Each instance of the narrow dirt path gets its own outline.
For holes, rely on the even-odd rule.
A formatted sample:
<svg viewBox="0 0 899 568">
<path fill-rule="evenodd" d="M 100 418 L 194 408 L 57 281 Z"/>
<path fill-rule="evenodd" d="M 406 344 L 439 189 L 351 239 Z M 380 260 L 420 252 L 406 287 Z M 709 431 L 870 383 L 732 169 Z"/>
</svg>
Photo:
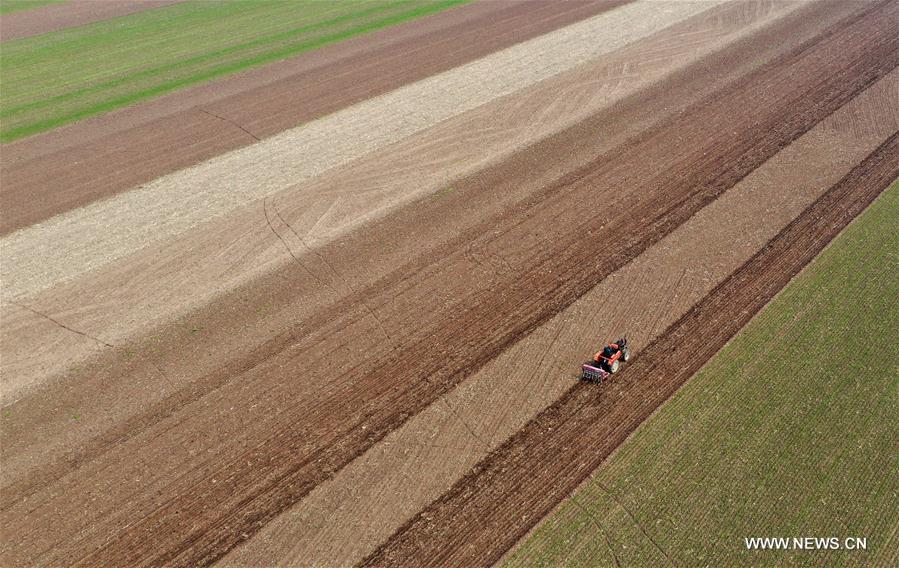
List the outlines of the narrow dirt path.
<svg viewBox="0 0 899 568">
<path fill-rule="evenodd" d="M 651 344 L 629 368 L 601 387 L 580 383 L 497 450 L 363 562 L 362 566 L 441 565 L 490 565 L 595 469 L 633 430 L 688 379 L 735 334 L 883 190 L 899 176 L 899 137 L 896 133 L 784 229 L 770 243 Z"/>
</svg>

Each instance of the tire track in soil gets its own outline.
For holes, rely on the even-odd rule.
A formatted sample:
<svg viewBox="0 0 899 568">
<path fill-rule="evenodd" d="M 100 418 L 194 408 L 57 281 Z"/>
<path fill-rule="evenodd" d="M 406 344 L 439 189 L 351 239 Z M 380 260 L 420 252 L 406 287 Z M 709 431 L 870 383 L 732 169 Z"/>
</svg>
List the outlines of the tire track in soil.
<svg viewBox="0 0 899 568">
<path fill-rule="evenodd" d="M 670 327 L 614 380 L 599 388 L 580 382 L 478 465 L 443 496 L 400 529 L 389 540 L 360 564 L 364 566 L 433 565 L 488 565 L 494 563 L 558 503 L 572 493 L 629 434 L 674 393 L 848 225 L 899 176 L 899 133 L 895 133 L 868 157 L 788 225 L 757 254 Z M 687 360 L 675 354 L 685 352 L 695 355 Z"/>
<path fill-rule="evenodd" d="M 860 16 L 853 17 L 734 85 L 684 116 L 700 125 L 716 124 L 715 116 L 733 116 L 735 109 L 750 108 L 775 86 L 803 80 L 802 89 L 785 89 L 795 95 L 774 108 L 763 107 L 746 128 L 746 136 L 731 140 L 716 129 L 703 134 L 723 136 L 711 146 L 716 152 L 684 160 L 681 171 L 669 172 L 664 192 L 650 191 L 632 207 L 636 211 L 606 224 L 589 218 L 553 245 L 560 250 L 539 251 L 532 268 L 521 272 L 500 297 L 483 293 L 469 306 L 411 337 L 409 349 L 389 355 L 361 379 L 354 392 L 342 393 L 299 423 L 277 433 L 220 469 L 215 476 L 227 481 L 214 486 L 205 480 L 132 525 L 103 548 L 82 558 L 82 563 L 171 562 L 181 564 L 205 564 L 214 561 L 389 432 L 484 363 L 581 296 L 599 280 L 688 219 L 694 213 L 896 65 L 896 50 L 886 37 L 895 31 L 883 22 L 896 24 L 895 8 L 873 3 Z M 562 199 L 595 180 L 603 159 L 549 188 Z M 681 119 L 667 125 L 663 134 L 640 143 L 675 144 L 688 129 Z M 584 235 L 617 237 L 622 252 L 598 254 Z M 473 346 L 436 356 L 446 363 L 426 382 L 420 380 L 435 359 L 434 344 Z M 206 510 L 207 523 L 198 525 L 191 511 Z M 206 504 L 217 504 L 220 509 L 210 511 Z M 295 434 L 304 430 L 303 440 Z"/>
</svg>

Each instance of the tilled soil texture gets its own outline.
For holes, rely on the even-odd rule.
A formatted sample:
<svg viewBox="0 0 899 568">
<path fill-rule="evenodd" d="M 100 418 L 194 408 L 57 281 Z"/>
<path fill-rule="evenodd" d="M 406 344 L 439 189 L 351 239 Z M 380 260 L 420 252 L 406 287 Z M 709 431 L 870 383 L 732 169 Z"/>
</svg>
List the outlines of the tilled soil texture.
<svg viewBox="0 0 899 568">
<path fill-rule="evenodd" d="M 16 554 L 40 553 L 49 561 L 73 553 L 85 564 L 173 563 L 191 565 L 214 561 L 416 412 L 654 243 L 896 65 L 896 6 L 870 3 L 863 12 L 724 89 L 652 131 L 546 187 L 542 195 L 510 211 L 450 247 L 462 251 L 466 242 L 504 252 L 510 269 L 491 275 L 467 275 L 483 281 L 469 282 L 438 252 L 401 271 L 403 276 L 360 293 L 352 311 L 343 306 L 305 322 L 212 377 L 208 383 L 225 386 L 193 408 L 190 400 L 173 400 L 156 424 L 134 424 L 141 433 L 69 475 L 59 489 L 102 480 L 108 494 L 93 494 L 95 523 L 68 521 L 68 510 L 85 512 L 84 504 L 55 502 L 52 490 L 6 508 L 5 517 L 26 506 L 35 525 L 22 531 Z M 159 483 L 134 480 L 152 476 L 179 440 L 160 440 L 177 425 L 182 432 L 195 432 L 196 410 L 211 405 L 221 409 L 219 431 L 237 428 L 227 449 L 189 458 L 193 462 L 158 495 Z M 418 327 L 403 326 L 403 335 L 381 326 L 388 348 L 377 348 L 380 321 L 368 303 L 390 305 L 389 319 L 417 322 Z M 238 406 L 248 393 L 265 391 L 269 397 L 255 416 Z M 114 454 L 128 454 L 131 447 L 140 448 L 141 461 L 122 471 Z M 38 529 L 48 516 L 62 520 L 53 536 Z M 98 507 L 118 495 L 119 507 L 106 511 Z M 583 210 L 613 210 L 608 216 L 583 216 Z"/>
<path fill-rule="evenodd" d="M 785 226 L 899 128 L 899 101 L 889 102 L 899 86 L 899 70 L 895 70 L 769 160 L 681 226 L 528 335 L 402 425 L 277 518 L 224 559 L 224 566 L 283 565 L 349 566 L 368 555 L 406 521 L 446 491 L 473 466 L 564 393 L 572 384 L 577 363 L 595 350 L 597 341 L 627 333 L 638 352 L 761 248 Z M 488 250 L 472 250 L 469 255 L 471 271 L 501 270 L 503 262 Z M 753 68 L 773 59 L 756 47 L 775 44 L 757 33 L 750 44 L 741 42 L 733 48 L 761 57 Z M 780 43 L 776 53 L 782 54 L 815 34 L 784 20 L 792 45 Z M 669 104 L 673 114 L 688 105 L 676 103 L 676 90 L 669 81 L 659 102 Z M 731 80 L 748 72 L 733 66 L 733 58 L 720 58 L 729 62 L 713 74 L 724 85 L 723 70 L 734 70 Z M 473 205 L 462 210 L 448 206 L 445 210 L 469 217 L 486 207 Z M 656 106 L 645 100 L 629 106 L 638 114 Z M 695 102 L 712 90 L 692 84 Z M 701 62 L 704 70 L 714 66 L 713 59 Z M 627 125 L 627 116 L 620 107 L 616 113 Z M 430 201 L 446 203 L 450 196 L 443 195 Z M 434 225 L 433 219 L 415 226 Z"/>
<path fill-rule="evenodd" d="M 222 563 L 227 566 L 280 565 L 348 566 L 358 563 L 412 517 L 445 492 L 482 459 L 568 390 L 574 381 L 577 364 L 596 349 L 598 339 L 618 337 L 625 329 L 636 354 L 760 249 L 782 229 L 898 129 L 899 102 L 886 102 L 899 86 L 899 69 L 894 71 L 782 151 L 689 220 L 484 367 L 394 431 L 270 523 L 252 539 L 229 554 Z M 870 111 L 877 112 L 878 130 L 859 139 L 848 130 L 833 128 Z"/>
<path fill-rule="evenodd" d="M 362 101 L 619 6 L 630 0 L 600 0 L 564 2 L 516 0 L 512 2 L 486 2 L 466 5 L 308 53 L 289 60 L 209 83 L 3 146 L 4 158 L 0 166 L 0 236 L 149 181 Z"/>
<path fill-rule="evenodd" d="M 7 427 L 10 443 L 5 444 L 4 481 L 21 477 L 36 482 L 35 465 L 57 459 L 60 452 L 84 451 L 80 444 L 104 424 L 123 424 L 129 416 L 143 414 L 148 405 L 185 388 L 188 381 L 196 380 L 321 309 L 329 281 L 342 292 L 362 288 L 467 231 L 542 188 L 545 183 L 603 153 L 670 116 L 820 32 L 826 25 L 794 25 L 807 20 L 834 22 L 852 10 L 815 12 L 798 13 L 775 28 L 678 74 L 632 100 L 591 117 L 576 128 L 477 176 L 478 183 L 454 183 L 455 191 L 430 197 L 319 251 L 305 251 L 292 231 L 310 238 L 307 231 L 330 203 L 310 208 L 308 198 L 286 194 L 250 208 L 248 221 L 230 220 L 204 240 L 195 235 L 177 248 L 165 247 L 150 258 L 137 257 L 138 266 L 159 265 L 155 271 L 125 270 L 102 273 L 76 286 L 62 287 L 49 297 L 26 303 L 87 335 L 77 335 L 45 318 L 17 328 L 7 320 L 15 335 L 32 339 L 17 342 L 6 336 L 5 341 L 46 369 L 53 356 L 65 358 L 64 340 L 103 348 L 94 338 L 117 345 L 99 367 L 60 377 L 47 371 L 47 388 L 19 402 Z M 271 258 L 272 251 L 298 269 L 253 281 L 252 292 L 240 290 L 181 322 L 155 330 L 166 340 L 149 342 L 154 360 L 134 366 L 135 353 L 147 352 L 148 344 L 127 345 L 113 333 L 120 321 L 143 322 L 156 314 L 141 303 L 157 292 L 162 303 L 174 303 L 171 292 L 184 278 L 187 287 L 209 288 L 216 281 L 196 279 L 195 270 L 223 278 L 242 268 L 231 260 L 236 257 Z M 371 167 L 350 168 L 339 176 L 323 176 L 322 186 L 351 187 L 357 181 L 359 195 L 372 196 L 366 189 L 376 188 L 417 164 L 430 170 L 433 159 L 420 149 L 445 143 L 454 147 L 469 140 L 466 130 L 490 123 L 490 114 L 478 114 L 447 131 L 439 130 L 426 140 L 408 143 L 409 156 L 379 152 L 367 160 Z M 696 26 L 687 22 L 684 28 L 622 57 L 611 69 L 634 69 L 634 63 L 660 52 L 677 57 L 683 48 L 675 40 L 683 35 L 696 39 Z M 451 256 L 441 263 L 448 274 L 490 271 L 490 249 L 472 249 L 461 257 Z M 415 325 L 407 316 L 372 304 L 391 331 Z M 66 418 L 46 419 L 63 407 L 84 415 L 81 426 L 73 429 Z M 552 100 L 558 90 L 574 91 L 565 81 L 553 90 L 553 83 L 533 94 Z M 206 270 L 198 257 L 221 257 L 221 270 Z M 548 115 L 536 101 L 523 109 L 519 123 L 531 114 Z M 563 158 L 549 167 L 533 157 L 550 154 Z M 92 440 L 92 446 L 116 432 L 127 432 L 117 427 Z M 499 116 L 509 117 L 508 103 L 492 110 Z M 301 262 L 324 280 L 318 283 L 302 269 Z M 136 390 L 146 393 L 137 402 L 129 396 Z M 613 136 L 594 137 L 596 130 L 608 130 Z M 759 62 L 748 64 L 746 53 L 758 56 Z M 510 104 L 523 105 L 523 95 L 516 95 Z M 719 20 L 723 15 L 711 13 L 701 19 Z M 72 469 L 71 464 L 58 467 L 62 475 Z M 407 238 L 408 227 L 414 227 L 414 239 Z M 317 383 L 333 381 L 332 377 L 318 377 Z M 328 260 L 335 273 L 314 254 Z M 7 381 L 4 396 L 14 390 Z M 262 306 L 247 300 L 261 297 Z M 194 353 L 187 364 L 183 352 Z M 25 374 L 21 367 L 8 373 Z"/>
<path fill-rule="evenodd" d="M 93 353 L 171 321 L 252 280 L 305 256 L 313 268 L 321 263 L 305 245 L 312 246 L 357 288 L 374 281 L 428 249 L 489 217 L 568 170 L 689 104 L 680 98 L 656 98 L 651 107 L 637 100 L 627 104 L 640 110 L 629 120 L 612 113 L 610 122 L 597 119 L 571 144 L 556 143 L 558 160 L 548 164 L 525 162 L 529 176 L 514 166 L 515 182 L 485 193 L 471 188 L 463 216 L 453 207 L 401 227 L 414 227 L 421 239 L 401 239 L 394 230 L 354 241 L 365 246 L 329 246 L 340 236 L 436 192 L 442 205 L 463 193 L 441 191 L 463 178 L 648 87 L 660 95 L 671 90 L 658 82 L 738 37 L 750 37 L 760 24 L 795 11 L 797 4 L 745 2 L 714 8 L 715 2 L 679 2 L 630 4 L 440 74 L 147 184 L 3 237 L 2 290 L 0 342 L 13 354 L 0 359 L 0 396 L 5 402 L 21 398 L 17 386 L 45 383 Z M 689 103 L 772 58 L 813 35 L 801 24 L 798 37 L 750 53 L 750 57 L 733 59 L 699 89 L 685 90 Z M 260 343 L 285 328 L 270 318 L 261 334 L 242 329 L 230 333 L 214 322 L 202 325 L 226 342 Z M 291 295 L 293 305 L 314 306 L 312 285 L 307 282 L 301 296 Z M 833 9 L 811 23 L 816 30 L 835 20 Z M 52 323 L 50 317 L 86 334 L 81 336 Z M 224 343 L 204 334 L 204 347 Z M 160 397 L 167 393 L 165 386 L 148 390 Z"/>
<path fill-rule="evenodd" d="M 162 7 L 184 1 L 184 0 L 70 0 L 63 3 L 57 3 L 0 16 L 0 42 L 14 40 L 128 15 L 150 9 Z"/>
<path fill-rule="evenodd" d="M 477 466 L 441 498 L 418 515 L 361 564 L 365 566 L 448 565 L 490 565 L 593 471 L 628 435 L 726 343 L 735 334 L 883 190 L 899 176 L 899 134 L 895 134 L 776 236 L 771 242 L 645 349 L 629 368 L 601 387 L 580 383 Z"/>
<path fill-rule="evenodd" d="M 244 351 L 235 347 L 237 342 L 261 341 L 282 330 L 279 319 L 291 324 L 304 317 L 303 312 L 293 308 L 314 303 L 314 297 L 301 270 L 277 276 L 275 288 L 267 288 L 257 281 L 253 287 L 254 295 L 263 298 L 290 298 L 290 305 L 258 306 L 267 317 L 256 325 L 250 323 L 257 314 L 242 295 L 232 296 L 210 307 L 211 318 L 193 316 L 181 327 L 160 330 L 175 347 L 170 355 L 158 355 L 159 344 L 154 342 L 149 347 L 154 354 L 144 370 L 134 364 L 122 368 L 121 362 L 135 362 L 148 345 L 124 346 L 111 330 L 119 321 L 145 321 L 147 311 L 140 309 L 140 302 L 157 288 L 165 290 L 180 278 L 188 279 L 185 285 L 195 282 L 191 273 L 200 269 L 189 257 L 181 258 L 166 247 L 157 254 L 164 260 L 160 270 L 149 275 L 139 272 L 133 276 L 120 272 L 93 279 L 77 287 L 60 290 L 56 301 L 29 301 L 28 304 L 47 313 L 73 328 L 101 338 L 117 346 L 113 349 L 105 348 L 121 359 L 104 365 L 101 372 L 82 371 L 65 377 L 51 388 L 28 398 L 30 402 L 20 401 L 11 411 L 13 416 L 5 421 L 9 440 L 16 443 L 5 445 L 4 477 L 15 479 L 14 471 L 18 469 L 21 476 L 34 484 L 48 469 L 36 467 L 42 462 L 52 462 L 59 455 L 54 449 L 79 456 L 75 462 L 59 465 L 59 476 L 78 470 L 86 454 L 79 441 L 91 437 L 91 446 L 96 447 L 101 443 L 115 444 L 116 436 L 132 436 L 142 428 L 141 423 L 127 422 L 128 417 L 142 414 L 156 401 L 170 395 L 173 388 L 183 389 L 188 379 L 202 378 L 204 371 L 191 369 L 198 358 L 209 358 L 211 364 L 220 365 Z M 502 210 L 510 195 L 526 195 L 542 186 L 543 180 L 553 178 L 552 169 L 558 168 L 559 164 L 536 163 L 532 158 L 522 159 L 504 167 L 494 178 L 508 181 L 500 189 L 489 182 L 483 188 L 452 184 L 456 191 L 431 197 L 411 208 L 399 219 L 373 232 L 366 230 L 336 247 L 328 246 L 321 249 L 321 255 L 357 288 L 430 249 L 433 243 L 451 239 L 462 230 L 455 228 L 462 218 L 467 219 L 460 227 L 467 227 Z M 752 41 L 716 54 L 713 60 L 705 59 L 696 68 L 703 72 L 686 69 L 675 78 L 653 85 L 649 92 L 626 102 L 627 112 L 619 105 L 581 125 L 577 136 L 567 136 L 541 148 L 537 155 L 554 155 L 570 159 L 573 153 L 583 153 L 593 157 L 670 116 L 745 73 L 760 66 L 811 37 L 839 18 L 832 10 L 821 12 L 815 9 L 814 15 L 799 13 L 764 33 L 752 36 Z M 448 488 L 484 455 L 470 455 L 463 470 L 448 468 L 446 459 L 437 459 L 435 464 L 414 464 L 415 477 L 423 476 L 428 482 L 420 486 L 428 492 L 413 504 L 414 509 L 387 513 L 388 522 L 362 518 L 352 520 L 359 529 L 335 534 L 324 527 L 322 531 L 300 531 L 304 538 L 300 539 L 284 534 L 282 543 L 293 543 L 297 553 L 294 557 L 304 564 L 343 566 L 354 563 L 370 552 L 408 518 Z M 629 79 L 639 70 L 645 83 L 653 77 L 648 73 L 658 64 L 663 69 L 677 62 L 687 63 L 685 50 L 702 48 L 703 29 L 714 38 L 723 30 L 717 22 L 728 22 L 724 28 L 733 30 L 748 26 L 739 33 L 751 34 L 750 24 L 758 17 L 768 18 L 766 4 L 747 4 L 724 6 L 722 12 L 705 14 L 696 22 L 685 22 L 681 29 L 675 28 L 641 46 L 635 46 L 611 58 L 604 58 L 602 65 L 609 65 L 610 72 L 592 65 L 584 69 L 584 77 L 601 76 L 616 85 L 619 66 Z M 444 402 L 436 400 L 435 405 L 445 413 L 450 405 L 467 422 L 483 432 L 487 425 L 479 422 L 483 419 L 498 420 L 515 429 L 498 431 L 495 444 L 499 443 L 562 393 L 570 383 L 570 364 L 594 346 L 589 338 L 603 337 L 620 329 L 639 331 L 640 325 L 615 325 L 615 320 L 602 317 L 610 326 L 603 330 L 588 330 L 574 326 L 561 336 L 557 348 L 546 359 L 555 363 L 554 381 L 564 384 L 544 400 L 540 399 L 539 409 L 522 403 L 509 409 L 507 421 L 491 408 L 482 413 L 456 399 Z M 281 215 L 301 235 L 308 237 L 306 230 L 323 209 L 309 211 L 303 200 L 287 194 L 268 201 L 265 208 L 272 218 L 275 227 L 306 265 L 326 279 L 331 279 L 327 267 L 311 253 L 302 252 L 302 246 L 280 219 Z M 394 154 L 379 154 L 371 157 L 372 169 L 354 168 L 355 175 L 347 172 L 340 179 L 324 184 L 340 187 L 354 187 L 353 180 L 364 179 L 372 187 L 377 187 L 380 179 L 390 180 L 390 173 L 406 171 Z M 240 250 L 228 245 L 229 235 L 238 235 L 241 243 L 257 240 L 232 220 L 226 225 L 232 229 L 215 239 L 216 245 L 208 249 L 198 246 L 199 237 L 194 236 L 184 243 L 184 248 L 196 252 L 196 257 L 219 256 L 224 260 L 245 256 L 243 251 L 261 250 L 252 246 Z M 479 113 L 464 123 L 431 138 L 440 141 L 444 148 L 457 148 L 456 140 L 468 140 L 467 130 L 491 124 L 491 114 Z M 448 259 L 447 274 L 490 271 L 490 251 L 472 250 L 468 260 Z M 42 348 L 62 358 L 62 349 L 45 338 L 58 335 L 86 342 L 92 341 L 44 320 L 34 326 L 34 336 L 41 338 Z M 570 83 L 554 81 L 544 89 L 550 101 L 557 98 L 553 95 L 563 89 L 567 94 L 566 104 L 579 106 L 585 93 L 596 86 L 596 82 Z M 539 115 L 539 120 L 546 120 L 548 113 L 536 104 L 538 111 L 530 111 L 534 104 L 524 106 L 524 97 L 517 93 L 509 102 L 522 108 L 506 105 L 494 110 L 497 115 L 506 117 L 506 122 L 515 122 L 516 115 Z M 262 209 L 257 205 L 253 210 L 251 228 L 261 222 L 263 242 L 273 241 L 272 248 L 290 258 L 285 252 L 285 248 L 265 225 Z M 849 162 L 841 155 L 834 162 L 848 164 L 822 187 L 830 186 L 890 133 L 881 135 L 861 156 L 853 152 Z M 191 424 L 190 430 L 197 433 L 209 429 L 228 431 L 216 414 L 196 409 L 191 411 L 207 417 L 206 425 Z M 761 245 L 804 207 L 784 206 L 783 199 L 773 199 L 783 221 L 756 246 Z M 164 479 L 176 470 L 158 455 L 153 458 L 154 470 L 150 475 Z M 426 171 L 433 171 L 428 155 L 420 150 L 412 152 L 410 163 Z M 251 407 L 259 408 L 251 395 L 235 402 L 238 414 Z M 310 520 L 318 527 L 317 519 L 326 519 L 329 525 L 340 522 L 341 516 L 326 511 Z M 445 441 L 451 446 L 465 447 L 470 438 L 463 429 L 455 439 Z M 395 320 L 391 318 L 384 323 L 393 335 L 394 328 L 415 326 L 407 320 Z M 273 565 L 274 561 L 252 556 L 236 565 Z M 541 346 L 539 351 L 513 350 L 521 355 L 520 362 L 531 361 L 547 346 Z M 509 391 L 510 377 L 501 375 L 496 383 L 496 394 Z M 696 280 L 704 281 L 704 265 L 683 280 L 688 287 Z M 634 315 L 652 307 L 651 302 L 644 306 L 635 303 L 634 310 L 621 310 L 621 316 Z M 316 533 L 333 547 L 310 545 L 307 538 Z M 450 415 L 449 430 L 441 432 L 441 437 L 452 436 L 459 422 Z M 520 396 L 539 393 L 538 381 L 521 390 Z M 394 501 L 389 501 L 389 493 L 382 496 L 390 503 L 402 503 L 410 493 L 402 490 Z M 675 268 L 661 270 L 679 280 L 681 275 L 679 263 L 674 263 Z M 704 256 L 714 265 L 720 264 L 712 246 Z M 702 293 L 692 295 L 684 309 L 703 296 L 708 289 L 701 285 Z M 202 435 L 203 444 L 213 448 L 218 441 Z M 182 460 L 180 449 L 168 454 L 176 456 L 172 463 L 194 461 Z M 414 245 L 403 235 L 408 233 L 407 227 L 414 227 Z M 122 297 L 114 284 L 129 281 Z M 22 496 L 18 492 L 4 487 L 4 497 Z M 694 246 L 701 246 L 716 233 L 712 231 L 706 239 L 698 238 Z M 362 480 L 357 487 L 372 490 L 372 483 Z M 261 533 L 250 542 L 261 543 L 269 539 Z M 143 472 L 140 479 L 147 485 L 155 481 Z M 336 378 L 316 376 L 315 382 L 320 384 Z M 102 475 L 82 474 L 83 479 L 102 479 Z M 591 134 L 599 130 L 608 133 L 599 140 Z M 169 279 L 165 271 L 183 267 Z M 144 453 L 144 449 L 133 447 L 129 455 Z M 102 510 L 102 504 L 95 500 L 91 509 Z M 591 144 L 574 152 L 580 141 Z M 39 363 L 41 357 L 32 351 L 30 358 Z M 804 160 L 811 157 L 802 154 L 789 160 Z M 742 260 L 720 275 L 723 279 Z M 91 312 L 96 312 L 103 318 L 92 321 Z M 667 261 L 656 264 L 656 268 L 673 265 Z M 410 143 L 410 149 L 431 145 Z M 302 502 L 293 508 L 309 511 Z M 441 475 L 447 477 L 438 484 L 432 483 Z M 161 409 L 167 413 L 172 410 L 170 399 L 168 406 Z M 334 505 L 345 512 L 344 501 Z M 665 318 L 661 329 L 674 319 Z M 383 310 L 374 303 L 374 309 L 383 315 Z M 806 21 L 817 23 L 807 25 L 794 25 Z M 79 414 L 79 419 L 73 423 L 71 417 Z M 23 351 L 31 351 L 26 341 Z M 49 383 L 54 385 L 53 377 L 46 377 Z M 133 392 L 141 392 L 141 397 L 133 397 Z M 186 445 L 179 441 L 173 443 L 179 447 Z M 638 338 L 638 344 L 643 345 L 647 342 Z M 492 136 L 496 136 L 494 129 L 488 128 Z M 828 164 L 823 170 L 830 170 L 833 164 Z M 376 470 L 386 474 L 389 468 Z M 348 544 L 343 547 L 335 539 Z M 339 280 L 333 284 L 341 289 Z M 805 172 L 815 171 L 805 166 Z M 448 155 L 450 160 L 459 153 Z M 311 215 L 307 225 L 303 221 Z M 408 481 L 415 486 L 415 478 Z M 515 112 L 504 112 L 509 107 Z M 204 284 L 193 284 L 204 289 Z M 506 366 L 499 358 L 500 367 Z M 338 554 L 335 548 L 344 548 Z M 484 437 L 490 438 L 489 429 Z M 94 299 L 102 303 L 95 306 Z M 230 271 L 240 270 L 232 266 Z"/>
</svg>

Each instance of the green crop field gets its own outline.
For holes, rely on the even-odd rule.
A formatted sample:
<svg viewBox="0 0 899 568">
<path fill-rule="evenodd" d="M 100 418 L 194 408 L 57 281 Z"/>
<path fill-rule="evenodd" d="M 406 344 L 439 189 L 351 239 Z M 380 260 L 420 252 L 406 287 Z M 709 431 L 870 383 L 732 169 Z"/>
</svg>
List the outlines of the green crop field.
<svg viewBox="0 0 899 568">
<path fill-rule="evenodd" d="M 345 0 L 340 2 L 245 0 L 237 2 L 187 2 L 84 26 L 4 43 L 0 65 L 0 140 L 9 141 L 217 77 L 281 59 L 374 30 L 446 9 L 468 0 Z"/>
<path fill-rule="evenodd" d="M 897 505 L 897 474 L 899 339 L 899 181 L 889 189 L 768 306 L 595 472 L 594 476 L 506 558 L 507 566 L 636 566 L 828 565 L 895 566 L 899 560 L 899 509 Z M 748 551 L 744 537 L 830 537 L 867 539 L 865 551 L 831 550 Z"/>
<path fill-rule="evenodd" d="M 65 0 L 0 0 L 0 15 L 39 7 L 64 1 Z"/>
</svg>

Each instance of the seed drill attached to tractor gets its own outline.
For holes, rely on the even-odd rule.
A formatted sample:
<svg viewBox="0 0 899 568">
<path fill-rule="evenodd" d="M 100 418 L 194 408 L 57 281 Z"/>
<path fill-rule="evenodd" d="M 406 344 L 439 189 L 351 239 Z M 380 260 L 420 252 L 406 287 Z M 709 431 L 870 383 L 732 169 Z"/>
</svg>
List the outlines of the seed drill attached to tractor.
<svg viewBox="0 0 899 568">
<path fill-rule="evenodd" d="M 592 360 L 587 362 L 582 365 L 581 370 L 580 379 L 587 381 L 600 383 L 610 375 L 617 372 L 623 362 L 629 361 L 630 357 L 630 353 L 626 337 L 618 339 L 614 342 L 608 344 L 595 354 Z"/>
</svg>

